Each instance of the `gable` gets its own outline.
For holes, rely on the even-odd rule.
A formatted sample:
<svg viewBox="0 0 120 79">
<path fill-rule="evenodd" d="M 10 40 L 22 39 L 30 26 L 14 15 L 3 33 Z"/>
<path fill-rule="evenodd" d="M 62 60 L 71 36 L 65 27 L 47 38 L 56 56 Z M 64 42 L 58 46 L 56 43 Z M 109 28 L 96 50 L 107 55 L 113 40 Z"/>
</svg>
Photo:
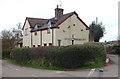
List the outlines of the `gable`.
<svg viewBox="0 0 120 79">
<path fill-rule="evenodd" d="M 23 29 L 28 28 L 29 30 L 30 26 L 30 25 L 27 19 L 26 19 L 23 26 L 22 30 L 25 30 Z"/>
<path fill-rule="evenodd" d="M 83 23 L 83 20 L 79 18 L 78 14 L 75 12 L 73 12 L 73 13 L 64 19 L 59 23 L 54 26 L 58 27 L 63 23 L 69 18 L 74 15 L 76 15 L 77 18 L 75 19 L 78 19 L 86 28 L 86 30 L 89 30 L 89 28 L 85 23 L 84 21 Z"/>
</svg>

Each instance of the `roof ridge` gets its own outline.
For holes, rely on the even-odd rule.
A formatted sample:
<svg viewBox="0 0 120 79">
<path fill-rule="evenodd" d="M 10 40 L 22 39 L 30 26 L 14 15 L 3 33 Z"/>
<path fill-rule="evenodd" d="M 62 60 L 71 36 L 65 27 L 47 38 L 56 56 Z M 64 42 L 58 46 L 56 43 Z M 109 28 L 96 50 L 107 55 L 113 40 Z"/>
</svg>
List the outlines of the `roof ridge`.
<svg viewBox="0 0 120 79">
<path fill-rule="evenodd" d="M 26 17 L 26 19 L 33 19 L 44 20 L 48 20 L 50 19 L 38 18 L 30 17 Z"/>
</svg>

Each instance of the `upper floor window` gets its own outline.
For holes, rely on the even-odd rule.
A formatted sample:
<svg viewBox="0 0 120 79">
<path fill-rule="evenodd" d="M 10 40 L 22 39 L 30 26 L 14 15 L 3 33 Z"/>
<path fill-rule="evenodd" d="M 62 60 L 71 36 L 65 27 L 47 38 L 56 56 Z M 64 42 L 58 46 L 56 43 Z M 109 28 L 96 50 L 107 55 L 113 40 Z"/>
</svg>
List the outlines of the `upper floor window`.
<svg viewBox="0 0 120 79">
<path fill-rule="evenodd" d="M 72 25 L 75 26 L 75 24 Z"/>
<path fill-rule="evenodd" d="M 50 34 L 50 28 L 47 29 L 47 34 Z"/>
<path fill-rule="evenodd" d="M 83 29 L 80 30 L 83 31 Z"/>
<path fill-rule="evenodd" d="M 37 31 L 36 32 L 35 30 L 34 35 L 37 35 Z"/>
<path fill-rule="evenodd" d="M 25 36 L 28 35 L 29 31 L 27 27 L 24 31 Z"/>
<path fill-rule="evenodd" d="M 70 28 L 70 26 L 67 27 Z"/>
</svg>

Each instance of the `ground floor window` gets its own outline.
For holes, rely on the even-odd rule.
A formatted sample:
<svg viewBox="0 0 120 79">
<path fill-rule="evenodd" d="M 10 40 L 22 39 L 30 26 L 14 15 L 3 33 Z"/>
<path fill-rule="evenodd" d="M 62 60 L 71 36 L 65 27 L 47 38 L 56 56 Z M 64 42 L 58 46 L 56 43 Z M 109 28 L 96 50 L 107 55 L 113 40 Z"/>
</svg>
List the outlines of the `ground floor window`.
<svg viewBox="0 0 120 79">
<path fill-rule="evenodd" d="M 47 46 L 46 42 L 45 44 L 44 42 L 44 46 Z"/>
<path fill-rule="evenodd" d="M 35 47 L 35 45 L 32 46 Z"/>
<path fill-rule="evenodd" d="M 49 46 L 52 46 L 52 43 L 49 43 Z"/>
<path fill-rule="evenodd" d="M 61 40 L 58 40 L 58 45 L 60 48 L 61 44 Z"/>
<path fill-rule="evenodd" d="M 40 45 L 37 46 L 40 47 Z"/>
<path fill-rule="evenodd" d="M 72 45 L 74 45 L 74 40 L 72 40 Z"/>
</svg>

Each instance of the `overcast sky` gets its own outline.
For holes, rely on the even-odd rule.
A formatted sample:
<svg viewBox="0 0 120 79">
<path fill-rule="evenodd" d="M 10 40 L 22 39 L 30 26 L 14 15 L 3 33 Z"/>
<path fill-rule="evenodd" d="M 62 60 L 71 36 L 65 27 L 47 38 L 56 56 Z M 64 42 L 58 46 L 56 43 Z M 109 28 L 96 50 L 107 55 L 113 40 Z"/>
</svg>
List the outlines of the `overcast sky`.
<svg viewBox="0 0 120 79">
<path fill-rule="evenodd" d="M 76 11 L 81 19 L 89 26 L 91 22 L 95 20 L 96 17 L 98 17 L 98 22 L 101 22 L 102 20 L 104 27 L 105 25 L 106 32 L 105 36 L 100 40 L 104 42 L 105 40 L 109 41 L 118 39 L 117 38 L 118 32 L 118 4 L 119 0 L 61 0 L 62 4 L 61 8 L 65 9 L 64 10 L 64 14 L 69 13 L 75 11 Z M 54 17 L 55 14 L 54 9 L 55 9 L 57 4 L 60 4 L 60 0 L 0 0 L 0 31 L 4 29 L 9 29 L 16 26 L 17 23 L 21 22 L 23 26 L 26 17 L 44 18 L 50 18 Z"/>
</svg>

